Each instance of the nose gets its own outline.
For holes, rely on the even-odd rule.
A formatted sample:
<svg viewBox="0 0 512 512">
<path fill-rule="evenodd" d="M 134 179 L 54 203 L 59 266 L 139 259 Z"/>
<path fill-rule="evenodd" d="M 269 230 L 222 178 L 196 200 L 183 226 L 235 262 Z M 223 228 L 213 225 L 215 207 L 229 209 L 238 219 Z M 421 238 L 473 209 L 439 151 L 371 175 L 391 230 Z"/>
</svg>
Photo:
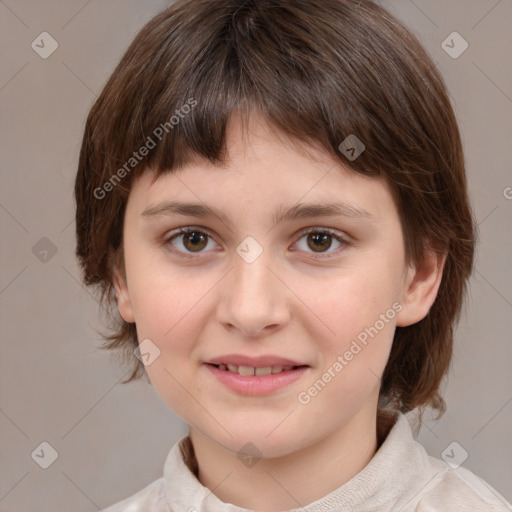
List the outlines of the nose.
<svg viewBox="0 0 512 512">
<path fill-rule="evenodd" d="M 231 331 L 238 331 L 239 335 L 246 337 L 257 337 L 279 330 L 290 321 L 290 303 L 293 294 L 286 285 L 283 273 L 272 258 L 269 251 L 264 250 L 255 261 L 249 262 L 245 261 L 237 252 L 233 258 L 233 268 L 223 283 L 219 291 L 220 295 L 217 310 L 218 321 L 227 329 Z"/>
</svg>

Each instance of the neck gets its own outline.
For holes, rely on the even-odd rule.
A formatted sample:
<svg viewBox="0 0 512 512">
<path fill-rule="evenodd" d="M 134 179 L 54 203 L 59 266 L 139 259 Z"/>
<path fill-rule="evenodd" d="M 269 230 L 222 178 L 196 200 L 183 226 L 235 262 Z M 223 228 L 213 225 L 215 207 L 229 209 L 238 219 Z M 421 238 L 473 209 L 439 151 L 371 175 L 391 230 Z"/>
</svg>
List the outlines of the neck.
<svg viewBox="0 0 512 512">
<path fill-rule="evenodd" d="M 241 464 L 236 454 L 224 448 L 195 430 L 191 429 L 188 459 L 188 465 L 196 475 L 201 484 L 210 489 L 221 501 L 252 510 L 264 510 L 268 512 L 276 512 L 301 507 L 320 499 L 345 483 L 362 470 L 372 458 L 392 425 L 389 417 L 379 417 L 379 428 L 377 428 L 377 415 L 375 410 L 371 412 L 362 410 L 345 425 L 312 445 L 282 457 L 259 459 L 255 465 L 247 467 Z"/>
</svg>

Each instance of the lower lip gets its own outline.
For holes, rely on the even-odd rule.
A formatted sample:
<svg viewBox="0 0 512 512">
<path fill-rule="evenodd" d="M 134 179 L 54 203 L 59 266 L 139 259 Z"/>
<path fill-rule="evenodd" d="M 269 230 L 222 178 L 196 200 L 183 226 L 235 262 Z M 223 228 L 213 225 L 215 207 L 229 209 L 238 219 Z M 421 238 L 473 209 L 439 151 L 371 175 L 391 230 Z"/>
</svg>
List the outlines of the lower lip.
<svg viewBox="0 0 512 512">
<path fill-rule="evenodd" d="M 293 370 L 283 371 L 279 373 L 261 376 L 243 376 L 236 373 L 225 370 L 221 370 L 213 365 L 205 364 L 207 368 L 217 379 L 221 383 L 235 392 L 250 396 L 256 396 L 267 395 L 296 381 L 307 372 L 309 366 L 303 366 Z"/>
</svg>

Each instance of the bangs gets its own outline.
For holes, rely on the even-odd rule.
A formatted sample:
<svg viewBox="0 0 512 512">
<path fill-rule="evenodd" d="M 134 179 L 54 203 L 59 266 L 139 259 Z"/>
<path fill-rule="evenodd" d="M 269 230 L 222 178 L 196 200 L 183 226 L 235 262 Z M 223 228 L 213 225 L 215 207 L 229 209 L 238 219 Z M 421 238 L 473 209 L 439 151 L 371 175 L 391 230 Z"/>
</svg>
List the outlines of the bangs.
<svg viewBox="0 0 512 512">
<path fill-rule="evenodd" d="M 400 59 L 395 46 L 386 40 L 386 24 L 380 20 L 379 35 L 373 33 L 367 22 L 353 15 L 355 9 L 365 13 L 365 3 L 355 6 L 336 1 L 329 2 L 339 15 L 335 25 L 306 2 L 297 13 L 294 4 L 274 6 L 269 1 L 227 2 L 196 1 L 187 15 L 172 7 L 160 14 L 141 31 L 123 58 L 99 101 L 110 107 L 104 109 L 105 118 L 94 124 L 105 131 L 103 154 L 110 157 L 103 167 L 104 181 L 124 167 L 123 180 L 118 186 L 128 194 L 131 180 L 150 167 L 157 175 L 182 167 L 197 158 L 203 158 L 220 167 L 227 163 L 226 133 L 230 118 L 237 115 L 246 134 L 250 113 L 261 115 L 275 131 L 307 146 L 319 146 L 355 170 L 367 175 L 378 175 L 382 166 L 400 165 L 396 152 L 392 151 L 394 132 L 400 131 L 401 143 L 413 148 L 421 147 L 420 141 L 412 138 L 424 131 L 411 129 L 416 117 L 407 88 L 393 85 L 396 63 Z M 369 148 L 355 162 L 349 162 L 337 148 L 352 133 Z M 309 7 L 312 24 L 323 24 L 324 37 L 318 38 L 303 21 Z M 348 20 L 342 34 L 338 31 L 344 19 Z M 394 118 L 396 127 L 390 125 L 389 118 Z M 405 132 L 411 140 L 403 140 Z M 400 128 L 406 122 L 409 129 Z M 201 29 L 197 29 L 199 16 Z"/>
</svg>

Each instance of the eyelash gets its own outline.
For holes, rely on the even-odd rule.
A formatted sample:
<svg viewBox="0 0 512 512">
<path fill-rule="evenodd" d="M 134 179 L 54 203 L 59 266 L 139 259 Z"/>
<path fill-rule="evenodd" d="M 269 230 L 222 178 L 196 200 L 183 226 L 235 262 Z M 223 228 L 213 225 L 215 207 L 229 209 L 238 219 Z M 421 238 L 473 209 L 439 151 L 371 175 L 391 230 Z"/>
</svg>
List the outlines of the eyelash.
<svg viewBox="0 0 512 512">
<path fill-rule="evenodd" d="M 193 259 L 197 257 L 191 253 L 185 253 L 174 248 L 171 243 L 174 238 L 191 233 L 199 233 L 207 235 L 211 239 L 213 239 L 212 235 L 205 229 L 192 226 L 189 227 L 179 228 L 180 230 L 172 232 L 162 243 L 170 252 L 184 258 Z M 329 228 L 309 228 L 305 231 L 300 232 L 299 240 L 305 236 L 311 234 L 327 234 L 331 236 L 345 247 L 349 247 L 353 245 L 350 241 L 340 235 L 335 231 Z M 317 253 L 321 256 L 312 256 L 313 259 L 325 259 L 333 257 L 333 253 L 337 253 L 340 249 L 331 253 Z M 198 252 L 197 255 L 203 254 L 202 252 Z M 327 256 L 323 256 L 320 254 L 327 254 Z"/>
</svg>

